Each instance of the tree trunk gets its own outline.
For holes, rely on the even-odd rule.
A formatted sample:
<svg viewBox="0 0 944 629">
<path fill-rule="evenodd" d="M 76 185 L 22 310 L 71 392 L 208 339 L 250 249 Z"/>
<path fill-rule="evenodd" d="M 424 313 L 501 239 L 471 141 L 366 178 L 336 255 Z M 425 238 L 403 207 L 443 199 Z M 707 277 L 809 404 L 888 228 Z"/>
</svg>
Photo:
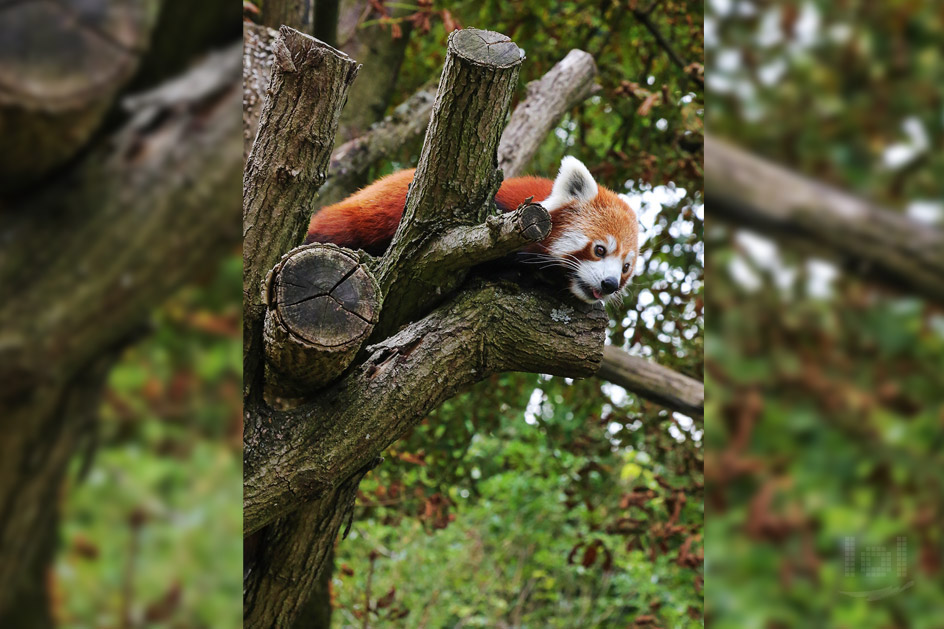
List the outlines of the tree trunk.
<svg viewBox="0 0 944 629">
<path fill-rule="evenodd" d="M 56 506 L 66 466 L 91 431 L 102 382 L 110 362 L 126 341 L 140 330 L 151 310 L 191 277 L 213 263 L 238 239 L 235 223 L 239 184 L 239 50 L 234 47 L 211 56 L 184 76 L 144 95 L 126 99 L 132 116 L 125 125 L 85 152 L 85 157 L 59 179 L 6 205 L 0 252 L 0 281 L 14 296 L 0 302 L 0 414 L 0 506 L 0 618 L 24 618 L 45 586 L 37 567 L 51 555 L 45 525 L 56 520 Z"/>
</svg>

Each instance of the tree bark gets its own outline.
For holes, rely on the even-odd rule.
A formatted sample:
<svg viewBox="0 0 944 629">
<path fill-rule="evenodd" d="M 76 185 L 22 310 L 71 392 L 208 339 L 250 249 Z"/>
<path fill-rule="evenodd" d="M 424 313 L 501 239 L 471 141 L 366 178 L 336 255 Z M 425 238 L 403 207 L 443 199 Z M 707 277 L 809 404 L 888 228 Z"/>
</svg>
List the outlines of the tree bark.
<svg viewBox="0 0 944 629">
<path fill-rule="evenodd" d="M 248 401 L 262 397 L 262 336 L 265 308 L 262 298 L 262 280 L 284 253 L 301 241 L 309 216 L 308 199 L 313 198 L 324 180 L 336 130 L 338 116 L 350 85 L 358 71 L 358 64 L 342 53 L 310 37 L 284 26 L 274 46 L 277 62 L 273 69 L 268 90 L 269 96 L 262 109 L 259 130 L 244 174 L 243 211 L 244 273 L 243 290 L 244 334 L 244 393 Z"/>
<path fill-rule="evenodd" d="M 710 136 L 705 137 L 705 190 L 713 215 L 721 219 L 774 238 L 788 245 L 821 257 L 835 260 L 854 275 L 944 304 L 944 230 L 914 221 L 901 213 L 880 207 L 836 189 L 794 173 Z"/>
<path fill-rule="evenodd" d="M 691 416 L 704 417 L 704 387 L 703 383 L 641 358 L 630 355 L 621 349 L 611 345 L 604 348 L 603 363 L 596 375 L 643 398 L 660 404 L 671 410 Z"/>
<path fill-rule="evenodd" d="M 265 98 L 265 92 L 271 78 L 272 67 L 275 62 L 275 52 L 274 47 L 278 32 L 268 27 L 245 22 L 243 26 L 243 115 L 244 165 L 247 161 L 258 130 L 258 124 Z"/>
<path fill-rule="evenodd" d="M 6 206 L 0 251 L 0 282 L 15 296 L 0 303 L 0 424 L 5 438 L 0 443 L 0 618 L 9 618 L 26 599 L 19 592 L 36 590 L 35 575 L 23 571 L 45 550 L 44 522 L 55 518 L 48 505 L 55 505 L 66 465 L 89 432 L 105 372 L 114 354 L 139 330 L 154 307 L 238 240 L 235 224 L 239 185 L 238 132 L 239 128 L 238 50 L 235 46 L 204 61 L 183 77 L 126 102 L 133 115 L 123 127 L 91 149 L 63 178 Z"/>
<path fill-rule="evenodd" d="M 285 256 L 266 279 L 264 292 L 267 310 L 264 328 L 264 344 L 268 366 L 272 371 L 265 376 L 270 387 L 277 387 L 276 395 L 293 397 L 307 393 L 336 379 L 349 365 L 375 325 L 381 308 L 380 290 L 376 280 L 357 254 L 331 244 L 315 243 L 294 249 Z"/>
<path fill-rule="evenodd" d="M 378 269 L 378 280 L 386 299 L 373 338 L 382 339 L 404 323 L 416 317 L 457 286 L 465 275 L 420 262 L 434 244 L 435 237 L 455 227 L 475 225 L 483 221 L 500 183 L 500 173 L 497 169 L 496 151 L 518 76 L 523 52 L 505 36 L 488 31 L 467 29 L 453 32 L 449 39 L 448 50 L 430 123 L 399 227 Z"/>
</svg>

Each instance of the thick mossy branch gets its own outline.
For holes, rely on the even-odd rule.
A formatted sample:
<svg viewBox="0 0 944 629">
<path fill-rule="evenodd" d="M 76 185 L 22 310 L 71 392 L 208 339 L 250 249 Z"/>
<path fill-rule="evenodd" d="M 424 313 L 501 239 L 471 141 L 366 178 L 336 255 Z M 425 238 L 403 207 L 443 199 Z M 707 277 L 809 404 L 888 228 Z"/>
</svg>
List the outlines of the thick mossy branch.
<svg viewBox="0 0 944 629">
<path fill-rule="evenodd" d="M 259 288 L 264 277 L 284 253 L 300 241 L 309 217 L 309 202 L 324 181 L 336 130 L 338 117 L 349 87 L 357 74 L 358 64 L 342 53 L 313 38 L 284 26 L 274 45 L 276 59 L 259 125 L 259 130 L 246 166 L 243 183 L 244 331 L 244 391 L 259 394 L 262 328 L 265 311 Z"/>
<path fill-rule="evenodd" d="M 368 348 L 369 356 L 338 383 L 324 391 L 313 403 L 283 413 L 263 408 L 246 408 L 248 431 L 244 472 L 244 526 L 246 535 L 319 496 L 373 461 L 385 448 L 444 401 L 466 387 L 499 372 L 515 370 L 583 378 L 596 372 L 601 361 L 607 316 L 600 306 L 582 313 L 540 289 L 524 289 L 508 282 L 494 283 L 476 281 L 448 303 L 384 341 Z"/>
<path fill-rule="evenodd" d="M 875 206 L 866 201 L 792 172 L 707 135 L 705 141 L 705 193 L 713 215 L 736 225 L 754 230 L 814 255 L 836 260 L 854 275 L 944 303 L 944 230 L 914 221 L 904 214 Z"/>
<path fill-rule="evenodd" d="M 704 413 L 704 387 L 703 383 L 645 359 L 633 356 L 614 346 L 605 346 L 602 365 L 596 375 L 643 398 L 660 404 L 671 410 L 695 417 L 702 417 Z"/>
<path fill-rule="evenodd" d="M 464 276 L 424 263 L 424 256 L 438 235 L 459 226 L 470 226 L 483 222 L 499 183 L 496 151 L 519 72 L 522 55 L 520 49 L 504 35 L 475 29 L 453 31 L 450 36 L 445 64 L 425 141 L 400 225 L 379 269 L 378 278 L 385 296 L 385 306 L 375 333 L 375 338 L 383 338 L 404 323 L 418 316 L 460 283 Z"/>
<path fill-rule="evenodd" d="M 370 468 L 365 467 L 319 499 L 305 503 L 288 515 L 259 533 L 258 544 L 266 550 L 244 579 L 244 609 L 243 628 L 248 629 L 268 629 L 274 627 L 297 627 L 301 629 L 319 628 L 323 625 L 313 625 L 298 617 L 333 550 L 340 530 L 351 522 L 359 483 Z"/>
<path fill-rule="evenodd" d="M 284 256 L 266 280 L 264 290 L 267 309 L 264 331 L 267 364 L 271 370 L 265 379 L 275 395 L 292 397 L 311 392 L 335 379 L 346 369 L 374 327 L 381 307 L 379 286 L 370 271 L 361 264 L 357 254 L 330 244 L 312 244 L 296 248 Z"/>
<path fill-rule="evenodd" d="M 223 247 L 239 241 L 238 231 L 231 229 L 233 203 L 238 204 L 240 160 L 231 160 L 234 143 L 229 135 L 239 130 L 239 50 L 235 46 L 210 57 L 182 77 L 134 99 L 133 115 L 126 125 L 94 147 L 69 175 L 4 209 L 4 227 L 0 241 L 0 285 L 16 287 L 16 298 L 0 301 L 0 393 L 19 382 L 26 386 L 55 379 L 58 373 L 67 374 L 139 325 L 153 306 L 217 258 Z"/>
</svg>

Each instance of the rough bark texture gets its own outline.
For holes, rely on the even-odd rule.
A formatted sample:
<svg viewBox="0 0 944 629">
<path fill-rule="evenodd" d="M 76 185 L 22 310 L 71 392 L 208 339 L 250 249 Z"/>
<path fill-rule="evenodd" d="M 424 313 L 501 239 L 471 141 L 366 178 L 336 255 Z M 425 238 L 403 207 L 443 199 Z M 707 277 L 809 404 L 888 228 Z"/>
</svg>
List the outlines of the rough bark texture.
<svg viewBox="0 0 944 629">
<path fill-rule="evenodd" d="M 506 178 L 514 177 L 523 172 L 548 134 L 566 112 L 584 100 L 592 93 L 597 72 L 596 64 L 589 53 L 575 49 L 570 52 L 539 80 L 528 83 L 527 96 L 515 109 L 501 139 L 499 150 L 499 164 Z"/>
<path fill-rule="evenodd" d="M 577 377 L 591 376 L 599 367 L 607 318 L 601 305 L 582 312 L 539 290 L 526 290 L 509 283 L 487 283 L 467 289 L 431 314 L 369 349 L 367 358 L 338 383 L 320 393 L 314 401 L 288 412 L 259 408 L 246 409 L 247 422 L 254 427 L 247 442 L 244 472 L 244 531 L 248 535 L 309 500 L 322 498 L 342 481 L 372 462 L 383 450 L 439 404 L 466 387 L 500 371 L 525 371 Z"/>
<path fill-rule="evenodd" d="M 268 365 L 273 372 L 266 377 L 268 385 L 277 388 L 273 393 L 287 398 L 310 392 L 336 379 L 348 366 L 373 329 L 381 308 L 380 289 L 374 277 L 354 252 L 329 244 L 312 244 L 299 247 L 286 254 L 265 281 L 265 301 L 267 308 L 264 343 Z"/>
<path fill-rule="evenodd" d="M 385 296 L 385 305 L 373 337 L 381 340 L 398 327 L 426 310 L 459 284 L 465 275 L 420 262 L 435 245 L 434 239 L 454 227 L 475 225 L 483 221 L 500 183 L 500 173 L 497 169 L 496 151 L 519 72 L 522 54 L 519 48 L 505 36 L 493 32 L 466 29 L 450 34 L 447 55 L 430 123 L 399 227 L 379 267 L 378 279 Z"/>
<path fill-rule="evenodd" d="M 604 350 L 603 361 L 596 375 L 646 399 L 660 404 L 671 410 L 691 416 L 703 417 L 704 411 L 704 387 L 703 383 L 641 358 L 633 356 L 614 346 L 607 346 Z"/>
<path fill-rule="evenodd" d="M 17 607 L 29 598 L 20 591 L 37 590 L 23 566 L 32 566 L 47 542 L 45 523 L 56 519 L 54 509 L 66 464 L 88 435 L 105 371 L 115 353 L 140 329 L 155 306 L 239 239 L 234 225 L 239 199 L 239 51 L 235 46 L 212 57 L 180 79 L 127 102 L 135 114 L 121 129 L 89 150 L 81 161 L 57 182 L 5 206 L 0 248 L 0 285 L 11 288 L 16 298 L 0 301 L 0 521 L 0 618 L 19 617 Z M 29 626 L 20 622 L 4 626 Z"/>
<path fill-rule="evenodd" d="M 154 25 L 154 17 L 160 4 L 154 0 L 92 0 L 76 5 L 53 2 L 8 2 L 0 4 L 0 133 L 5 148 L 0 153 L 0 192 L 22 189 L 71 158 L 84 146 L 101 123 L 119 90 L 133 76 Z"/>
<path fill-rule="evenodd" d="M 262 280 L 283 254 L 300 241 L 308 221 L 308 199 L 313 198 L 324 179 L 335 135 L 338 116 L 349 87 L 357 72 L 358 64 L 342 53 L 312 38 L 284 26 L 275 45 L 277 63 L 273 69 L 256 139 L 244 174 L 243 219 L 244 266 L 243 299 L 244 325 L 244 389 L 261 397 L 262 328 L 265 312 L 261 291 Z"/>
<path fill-rule="evenodd" d="M 244 162 L 247 161 L 257 132 L 266 90 L 270 81 L 272 67 L 275 62 L 275 51 L 274 47 L 278 32 L 268 27 L 245 22 L 243 26 L 243 120 Z"/>
<path fill-rule="evenodd" d="M 914 221 L 901 213 L 877 207 L 866 201 L 789 171 L 707 135 L 705 141 L 705 197 L 711 204 L 712 215 L 769 236 L 822 257 L 833 259 L 857 276 L 925 297 L 944 304 L 944 230 Z"/>
<path fill-rule="evenodd" d="M 302 621 L 301 614 L 311 598 L 308 594 L 319 585 L 318 580 L 323 572 L 330 573 L 335 541 L 342 526 L 352 518 L 357 488 L 367 469 L 360 472 L 330 491 L 323 497 L 308 503 L 262 531 L 259 542 L 267 551 L 261 555 L 244 580 L 244 628 L 285 627 L 296 626 L 300 629 L 327 629 L 329 624 L 307 624 Z"/>
</svg>

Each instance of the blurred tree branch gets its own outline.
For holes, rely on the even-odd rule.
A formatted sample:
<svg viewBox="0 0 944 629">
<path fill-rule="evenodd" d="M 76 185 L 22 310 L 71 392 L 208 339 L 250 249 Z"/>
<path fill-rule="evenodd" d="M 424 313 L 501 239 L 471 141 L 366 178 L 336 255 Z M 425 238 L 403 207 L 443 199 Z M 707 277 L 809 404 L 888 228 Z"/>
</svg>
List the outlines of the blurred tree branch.
<svg viewBox="0 0 944 629">
<path fill-rule="evenodd" d="M 740 227 L 754 230 L 812 255 L 834 260 L 853 275 L 944 303 L 944 229 L 917 222 L 899 212 L 873 205 L 867 201 L 795 173 L 711 136 L 706 136 L 706 199 L 710 204 L 712 215 Z"/>
</svg>

